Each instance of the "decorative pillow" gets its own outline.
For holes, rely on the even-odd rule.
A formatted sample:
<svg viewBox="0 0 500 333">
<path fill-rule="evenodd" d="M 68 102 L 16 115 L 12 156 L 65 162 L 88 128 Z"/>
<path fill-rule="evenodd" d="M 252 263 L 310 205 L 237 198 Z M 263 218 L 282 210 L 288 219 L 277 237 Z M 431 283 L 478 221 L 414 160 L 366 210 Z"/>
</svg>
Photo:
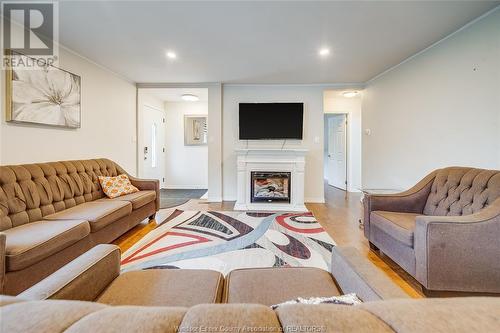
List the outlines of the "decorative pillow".
<svg viewBox="0 0 500 333">
<path fill-rule="evenodd" d="M 315 297 L 305 298 L 299 297 L 296 299 L 277 304 L 270 306 L 273 310 L 283 305 L 294 304 L 306 304 L 310 305 L 323 304 L 329 304 L 352 305 L 357 305 L 363 302 L 358 298 L 356 294 L 351 293 L 345 295 L 329 297 Z"/>
<path fill-rule="evenodd" d="M 106 196 L 110 198 L 114 198 L 139 191 L 139 189 L 133 186 L 130 181 L 126 174 L 122 174 L 115 177 L 98 176 L 98 178 L 102 188 Z"/>
</svg>

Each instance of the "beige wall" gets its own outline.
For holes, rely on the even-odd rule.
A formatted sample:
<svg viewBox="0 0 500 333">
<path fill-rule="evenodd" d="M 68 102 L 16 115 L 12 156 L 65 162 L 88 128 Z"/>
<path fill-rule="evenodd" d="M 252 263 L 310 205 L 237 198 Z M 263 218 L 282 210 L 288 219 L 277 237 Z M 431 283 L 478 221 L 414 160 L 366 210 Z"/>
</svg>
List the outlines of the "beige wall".
<svg viewBox="0 0 500 333">
<path fill-rule="evenodd" d="M 363 134 L 362 165 L 363 186 L 370 188 L 405 188 L 413 184 L 431 170 L 445 166 L 458 165 L 500 169 L 500 9 L 459 32 L 368 84 L 363 94 L 362 116 L 363 130 L 371 129 L 371 135 Z"/>
<path fill-rule="evenodd" d="M 82 127 L 78 129 L 64 129 L 52 127 L 18 125 L 5 122 L 5 71 L 1 72 L 1 108 L 0 139 L 0 164 L 11 164 L 76 159 L 82 159 L 104 157 L 112 159 L 121 165 L 132 174 L 136 174 L 136 91 L 135 84 L 129 82 L 85 59 L 61 48 L 59 67 L 81 76 L 82 80 Z"/>
</svg>

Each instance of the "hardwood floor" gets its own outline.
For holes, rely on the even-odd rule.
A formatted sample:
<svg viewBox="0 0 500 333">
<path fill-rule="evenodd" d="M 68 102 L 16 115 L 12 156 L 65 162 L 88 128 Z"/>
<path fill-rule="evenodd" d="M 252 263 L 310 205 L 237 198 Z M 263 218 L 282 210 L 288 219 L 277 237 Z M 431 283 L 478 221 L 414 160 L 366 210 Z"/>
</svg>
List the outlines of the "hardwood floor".
<svg viewBox="0 0 500 333">
<path fill-rule="evenodd" d="M 347 193 L 325 184 L 325 204 L 312 203 L 306 204 L 307 208 L 314 214 L 317 219 L 339 246 L 352 246 L 356 248 L 373 263 L 382 270 L 409 295 L 416 298 L 423 297 L 418 284 L 414 279 L 387 257 L 378 255 L 373 252 L 369 249 L 368 241 L 364 238 L 363 231 L 359 226 L 359 219 L 361 215 L 361 204 L 360 202 L 361 194 L 357 193 Z M 157 214 L 156 219 L 149 222 L 146 220 L 125 234 L 114 242 L 124 252 L 149 232 L 156 227 L 158 221 L 163 221 L 172 213 L 174 209 L 161 209 Z M 203 200 L 191 200 L 185 204 L 178 207 L 178 209 L 189 210 L 215 210 L 224 211 L 233 210 L 234 202 L 208 203 Z"/>
</svg>

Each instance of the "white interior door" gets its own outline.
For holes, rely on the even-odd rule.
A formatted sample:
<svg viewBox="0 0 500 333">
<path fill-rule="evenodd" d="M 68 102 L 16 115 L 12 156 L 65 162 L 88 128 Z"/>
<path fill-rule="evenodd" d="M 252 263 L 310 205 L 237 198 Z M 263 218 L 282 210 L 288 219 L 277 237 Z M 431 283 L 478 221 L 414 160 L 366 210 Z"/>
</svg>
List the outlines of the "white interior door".
<svg viewBox="0 0 500 333">
<path fill-rule="evenodd" d="M 160 187 L 164 187 L 165 179 L 164 180 L 165 164 L 165 117 L 163 111 L 144 105 L 143 111 L 143 141 L 144 145 L 142 150 L 143 158 L 143 177 L 150 179 L 158 179 L 160 182 Z"/>
<path fill-rule="evenodd" d="M 328 118 L 328 149 L 327 180 L 329 185 L 334 186 L 341 189 L 346 190 L 347 181 L 346 166 L 346 117 L 345 113 L 340 115 L 336 115 Z"/>
</svg>

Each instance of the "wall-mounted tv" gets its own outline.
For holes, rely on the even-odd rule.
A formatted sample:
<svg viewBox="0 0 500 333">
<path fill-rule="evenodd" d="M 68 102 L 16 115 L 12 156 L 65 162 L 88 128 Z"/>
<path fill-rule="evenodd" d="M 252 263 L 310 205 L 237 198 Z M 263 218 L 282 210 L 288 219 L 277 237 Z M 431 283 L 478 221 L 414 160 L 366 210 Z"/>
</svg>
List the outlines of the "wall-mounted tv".
<svg viewBox="0 0 500 333">
<path fill-rule="evenodd" d="M 297 139 L 301 140 L 303 137 L 303 103 L 239 103 L 239 139 L 244 140 L 288 139 Z"/>
</svg>

